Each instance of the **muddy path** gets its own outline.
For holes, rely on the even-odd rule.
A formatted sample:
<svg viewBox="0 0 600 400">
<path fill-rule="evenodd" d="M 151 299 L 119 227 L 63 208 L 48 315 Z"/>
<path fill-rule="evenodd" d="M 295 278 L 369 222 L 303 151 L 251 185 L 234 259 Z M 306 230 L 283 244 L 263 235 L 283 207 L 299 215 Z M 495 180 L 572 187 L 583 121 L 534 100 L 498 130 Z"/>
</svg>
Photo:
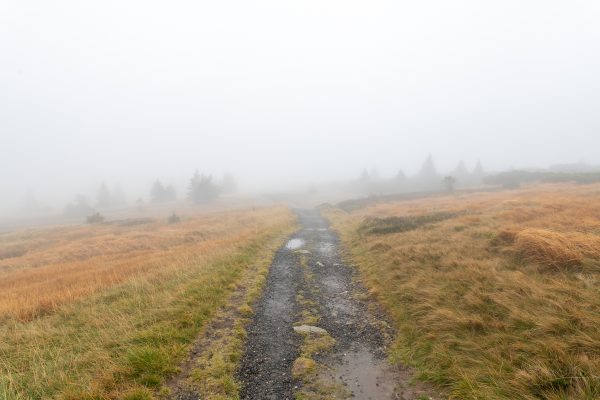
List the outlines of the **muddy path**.
<svg viewBox="0 0 600 400">
<path fill-rule="evenodd" d="M 293 399 L 294 395 L 310 387 L 317 380 L 326 382 L 315 389 L 326 398 L 383 399 L 405 399 L 430 398 L 429 392 L 423 388 L 409 384 L 411 374 L 409 370 L 390 366 L 385 359 L 386 352 L 385 325 L 376 307 L 367 301 L 364 290 L 356 278 L 356 271 L 345 264 L 340 254 L 338 238 L 329 227 L 328 223 L 315 210 L 296 210 L 301 227 L 277 253 L 271 267 L 264 292 L 248 330 L 248 338 L 238 377 L 242 384 L 241 399 Z M 306 316 L 308 307 L 312 313 L 313 326 L 326 330 L 326 334 L 334 339 L 334 344 L 325 351 L 315 353 L 314 358 L 318 368 L 312 377 L 301 379 L 292 375 L 293 362 L 301 355 L 303 337 L 293 330 Z M 335 388 L 328 394 L 323 394 L 324 387 Z"/>
</svg>

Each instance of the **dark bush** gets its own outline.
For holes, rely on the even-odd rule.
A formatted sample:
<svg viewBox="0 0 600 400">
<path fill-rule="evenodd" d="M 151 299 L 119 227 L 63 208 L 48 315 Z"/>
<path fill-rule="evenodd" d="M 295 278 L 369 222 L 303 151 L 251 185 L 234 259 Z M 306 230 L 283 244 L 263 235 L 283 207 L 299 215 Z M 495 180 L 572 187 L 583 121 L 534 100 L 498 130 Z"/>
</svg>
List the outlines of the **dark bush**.
<svg viewBox="0 0 600 400">
<path fill-rule="evenodd" d="M 169 215 L 168 222 L 168 223 L 172 224 L 180 222 L 181 219 L 174 211 L 170 217 Z"/>
<path fill-rule="evenodd" d="M 458 215 L 458 213 L 452 212 L 439 212 L 435 213 L 415 216 L 388 217 L 384 218 L 372 217 L 366 219 L 361 225 L 359 229 L 362 233 L 371 234 L 382 234 L 404 232 L 416 229 L 425 225 L 441 221 L 452 218 Z"/>
<path fill-rule="evenodd" d="M 104 222 L 104 218 L 100 213 L 96 212 L 95 214 L 88 216 L 87 215 L 86 222 L 89 224 L 98 224 Z"/>
</svg>

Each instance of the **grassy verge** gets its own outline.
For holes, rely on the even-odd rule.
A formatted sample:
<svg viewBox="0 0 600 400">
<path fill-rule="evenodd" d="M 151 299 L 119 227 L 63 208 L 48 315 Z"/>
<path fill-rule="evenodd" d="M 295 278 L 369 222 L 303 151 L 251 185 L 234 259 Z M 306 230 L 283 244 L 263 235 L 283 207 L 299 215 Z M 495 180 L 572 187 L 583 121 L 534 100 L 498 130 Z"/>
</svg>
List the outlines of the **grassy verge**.
<svg viewBox="0 0 600 400">
<path fill-rule="evenodd" d="M 600 220 L 596 217 L 600 204 L 600 186 L 552 185 L 513 191 L 452 196 L 401 202 L 385 202 L 350 212 L 331 208 L 323 210 L 341 236 L 349 255 L 358 266 L 368 288 L 390 315 L 396 334 L 391 356 L 396 361 L 415 366 L 421 379 L 436 383 L 447 390 L 452 399 L 600 399 L 600 303 L 600 253 L 596 244 L 600 238 Z M 388 225 L 404 219 L 423 221 L 408 229 L 363 229 L 381 221 Z M 454 217 L 439 221 L 418 216 L 454 213 Z"/>
<path fill-rule="evenodd" d="M 219 239 L 220 246 L 211 246 L 210 257 L 206 252 L 199 254 L 190 249 L 180 248 L 177 260 L 180 267 L 171 269 L 172 258 L 162 260 L 167 264 L 161 273 L 160 262 L 154 272 L 132 275 L 123 283 L 100 290 L 91 295 L 57 306 L 45 315 L 23 320 L 16 318 L 5 319 L 0 325 L 0 398 L 9 400 L 26 399 L 151 399 L 167 377 L 177 373 L 179 365 L 186 357 L 191 344 L 241 283 L 249 267 L 272 254 L 272 246 L 292 225 L 293 218 L 288 211 L 280 209 L 269 215 L 262 214 L 264 223 L 252 226 L 253 234 L 244 234 L 244 240 L 229 241 L 223 238 Z"/>
<path fill-rule="evenodd" d="M 196 347 L 201 353 L 197 358 L 192 360 L 191 370 L 185 380 L 188 386 L 195 389 L 204 400 L 215 400 L 238 399 L 241 387 L 236 378 L 239 362 L 243 354 L 245 341 L 247 336 L 246 327 L 251 321 L 253 313 L 253 307 L 262 292 L 272 260 L 272 255 L 281 245 L 287 236 L 297 229 L 296 225 L 291 225 L 267 245 L 266 250 L 257 255 L 250 267 L 245 269 L 243 276 L 236 285 L 236 289 L 225 307 L 219 311 L 202 337 Z"/>
</svg>

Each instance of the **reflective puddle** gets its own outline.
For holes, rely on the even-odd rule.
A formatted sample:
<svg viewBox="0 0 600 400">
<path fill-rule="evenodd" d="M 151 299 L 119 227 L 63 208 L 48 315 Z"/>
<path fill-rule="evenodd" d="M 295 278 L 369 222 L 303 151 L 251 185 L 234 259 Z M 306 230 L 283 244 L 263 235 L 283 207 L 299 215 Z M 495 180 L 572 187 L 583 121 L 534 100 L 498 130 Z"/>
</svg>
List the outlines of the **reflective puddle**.
<svg viewBox="0 0 600 400">
<path fill-rule="evenodd" d="M 286 245 L 286 248 L 292 250 L 298 249 L 304 246 L 305 242 L 303 239 L 298 238 L 294 238 L 294 239 L 289 240 Z"/>
<path fill-rule="evenodd" d="M 395 398 L 394 393 L 394 376 L 390 368 L 383 360 L 379 360 L 363 346 L 359 346 L 350 352 L 343 355 L 342 362 L 334 368 L 331 374 L 332 378 L 338 380 L 352 392 L 352 399 L 369 399 L 378 400 Z"/>
</svg>

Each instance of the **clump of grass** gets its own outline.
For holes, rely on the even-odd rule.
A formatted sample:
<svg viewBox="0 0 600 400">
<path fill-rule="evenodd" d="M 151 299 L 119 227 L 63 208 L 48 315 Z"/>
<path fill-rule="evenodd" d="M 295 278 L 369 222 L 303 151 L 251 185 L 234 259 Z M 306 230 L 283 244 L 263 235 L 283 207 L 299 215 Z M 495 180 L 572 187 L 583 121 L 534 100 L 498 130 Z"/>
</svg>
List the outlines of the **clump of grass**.
<svg viewBox="0 0 600 400">
<path fill-rule="evenodd" d="M 544 229 L 532 229 L 523 230 L 516 235 L 514 246 L 518 253 L 528 262 L 540 264 L 558 269 L 580 266 L 583 261 L 583 256 L 575 244 L 566 236 L 557 232 Z"/>
<path fill-rule="evenodd" d="M 318 394 L 326 395 L 326 388 L 330 397 L 322 397 L 325 398 L 339 398 L 331 396 L 335 393 L 339 391 L 339 385 L 335 382 L 328 382 L 323 377 L 319 377 L 319 372 L 324 367 L 315 361 L 315 358 L 329 351 L 335 346 L 336 342 L 328 333 L 302 333 L 303 340 L 300 349 L 300 355 L 294 362 L 292 368 L 292 374 L 293 378 L 302 382 L 303 384 L 296 394 L 296 398 L 323 398 L 321 397 L 314 397 Z"/>
<path fill-rule="evenodd" d="M 305 380 L 315 371 L 316 367 L 316 363 L 313 359 L 305 357 L 298 357 L 294 362 L 292 368 L 292 374 L 294 379 Z"/>
<path fill-rule="evenodd" d="M 330 350 L 335 346 L 336 342 L 328 333 L 326 334 L 306 334 L 303 343 L 301 347 L 301 353 L 307 356 L 313 356 L 328 352 Z"/>
</svg>

